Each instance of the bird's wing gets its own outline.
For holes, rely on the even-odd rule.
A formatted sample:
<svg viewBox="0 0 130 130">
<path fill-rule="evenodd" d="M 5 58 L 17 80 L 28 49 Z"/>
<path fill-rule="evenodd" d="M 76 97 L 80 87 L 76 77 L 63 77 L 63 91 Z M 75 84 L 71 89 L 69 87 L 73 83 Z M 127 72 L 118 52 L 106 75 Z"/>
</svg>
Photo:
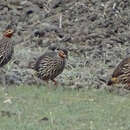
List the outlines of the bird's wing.
<svg viewBox="0 0 130 130">
<path fill-rule="evenodd" d="M 124 74 L 130 73 L 130 58 L 127 58 L 122 61 L 121 62 L 117 67 L 113 73 L 112 77 L 117 77 Z"/>
<path fill-rule="evenodd" d="M 8 54 L 10 53 L 11 49 L 11 47 L 12 41 L 8 39 L 4 38 L 3 37 L 0 41 L 0 65 L 2 63 L 4 59 L 6 59 Z"/>
<path fill-rule="evenodd" d="M 4 43 L 4 40 L 1 40 L 0 43 L 0 64 L 1 64 L 6 56 L 6 49 L 7 49 Z M 2 43 L 3 43 L 3 44 L 2 45 Z"/>
</svg>

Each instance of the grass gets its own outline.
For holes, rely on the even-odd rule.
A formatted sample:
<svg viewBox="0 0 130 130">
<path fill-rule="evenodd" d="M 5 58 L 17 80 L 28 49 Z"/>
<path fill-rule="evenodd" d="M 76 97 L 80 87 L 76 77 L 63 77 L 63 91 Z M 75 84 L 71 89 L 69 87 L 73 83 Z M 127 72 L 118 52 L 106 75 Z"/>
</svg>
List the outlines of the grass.
<svg viewBox="0 0 130 130">
<path fill-rule="evenodd" d="M 104 90 L 89 89 L 91 90 L 81 89 L 80 91 L 69 89 L 64 89 L 60 87 L 55 90 L 53 88 L 49 89 L 46 87 L 42 87 L 38 88 L 34 86 L 23 86 L 19 87 L 13 87 L 9 89 L 9 95 L 5 96 L 1 88 L 0 95 L 0 130 L 130 130 L 130 94 L 124 96 L 120 96 L 114 93 L 110 93 Z"/>
</svg>

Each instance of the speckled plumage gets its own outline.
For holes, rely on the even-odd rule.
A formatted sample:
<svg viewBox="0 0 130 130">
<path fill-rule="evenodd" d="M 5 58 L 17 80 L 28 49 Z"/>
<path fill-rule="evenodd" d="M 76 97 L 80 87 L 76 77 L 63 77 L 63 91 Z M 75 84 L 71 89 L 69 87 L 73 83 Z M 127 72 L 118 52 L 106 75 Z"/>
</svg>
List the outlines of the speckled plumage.
<svg viewBox="0 0 130 130">
<path fill-rule="evenodd" d="M 13 44 L 12 40 L 10 38 L 12 37 L 5 36 L 3 35 L 2 39 L 0 41 L 0 67 L 1 67 L 8 63 L 11 59 L 14 51 Z"/>
<path fill-rule="evenodd" d="M 50 80 L 54 80 L 57 76 L 63 72 L 65 66 L 66 60 L 66 58 L 63 58 L 58 55 L 58 52 L 52 51 L 53 52 L 49 52 L 44 54 L 38 58 L 34 67 L 34 69 L 35 69 L 37 73 L 37 77 L 43 80 L 47 80 L 46 81 Z"/>
<path fill-rule="evenodd" d="M 12 29 L 7 29 L 3 34 L 3 36 L 0 41 L 0 67 L 2 67 L 10 61 L 12 57 L 14 50 L 13 43 L 11 39 L 12 36 L 14 32 Z M 1 74 L 2 81 L 3 85 L 5 88 L 6 95 L 8 92 L 5 80 L 5 75 Z M 1 71 L 2 73 L 2 68 Z"/>
<path fill-rule="evenodd" d="M 130 87 L 130 57 L 129 57 L 127 58 L 126 58 L 120 62 L 121 63 L 117 66 L 112 75 L 112 78 L 108 81 L 108 85 L 117 84 L 117 83 L 128 84 L 126 85 Z"/>
</svg>

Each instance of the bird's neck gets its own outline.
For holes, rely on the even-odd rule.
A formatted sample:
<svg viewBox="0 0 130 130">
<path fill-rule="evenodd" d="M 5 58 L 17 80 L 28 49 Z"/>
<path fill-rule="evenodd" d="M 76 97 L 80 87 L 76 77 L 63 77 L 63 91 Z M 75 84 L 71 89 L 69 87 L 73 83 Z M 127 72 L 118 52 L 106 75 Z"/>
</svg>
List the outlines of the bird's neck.
<svg viewBox="0 0 130 130">
<path fill-rule="evenodd" d="M 6 34 L 6 33 L 2 35 L 6 38 L 11 38 L 12 36 L 12 34 Z"/>
</svg>

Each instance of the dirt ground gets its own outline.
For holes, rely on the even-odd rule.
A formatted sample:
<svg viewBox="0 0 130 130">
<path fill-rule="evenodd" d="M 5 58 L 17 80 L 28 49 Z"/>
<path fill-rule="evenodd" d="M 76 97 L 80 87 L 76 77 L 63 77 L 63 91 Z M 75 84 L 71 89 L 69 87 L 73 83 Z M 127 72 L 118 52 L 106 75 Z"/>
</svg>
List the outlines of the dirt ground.
<svg viewBox="0 0 130 130">
<path fill-rule="evenodd" d="M 0 25 L 1 29 L 0 31 L 1 37 L 3 32 L 7 27 L 12 27 L 15 29 L 15 33 L 13 39 L 15 46 L 15 51 L 14 56 L 11 62 L 7 65 L 6 74 L 6 80 L 8 84 L 32 84 L 36 82 L 32 76 L 32 71 L 22 66 L 26 66 L 33 58 L 37 57 L 44 53 L 49 45 L 54 45 L 67 48 L 69 52 L 69 58 L 66 67 L 64 71 L 57 79 L 63 86 L 68 87 L 80 88 L 85 87 L 94 87 L 98 88 L 103 87 L 111 75 L 115 67 L 125 57 L 129 56 L 130 52 L 129 46 L 130 36 L 130 0 L 23 0 L 25 1 L 12 0 L 4 1 L 6 0 L 1 0 L 0 5 Z"/>
</svg>

